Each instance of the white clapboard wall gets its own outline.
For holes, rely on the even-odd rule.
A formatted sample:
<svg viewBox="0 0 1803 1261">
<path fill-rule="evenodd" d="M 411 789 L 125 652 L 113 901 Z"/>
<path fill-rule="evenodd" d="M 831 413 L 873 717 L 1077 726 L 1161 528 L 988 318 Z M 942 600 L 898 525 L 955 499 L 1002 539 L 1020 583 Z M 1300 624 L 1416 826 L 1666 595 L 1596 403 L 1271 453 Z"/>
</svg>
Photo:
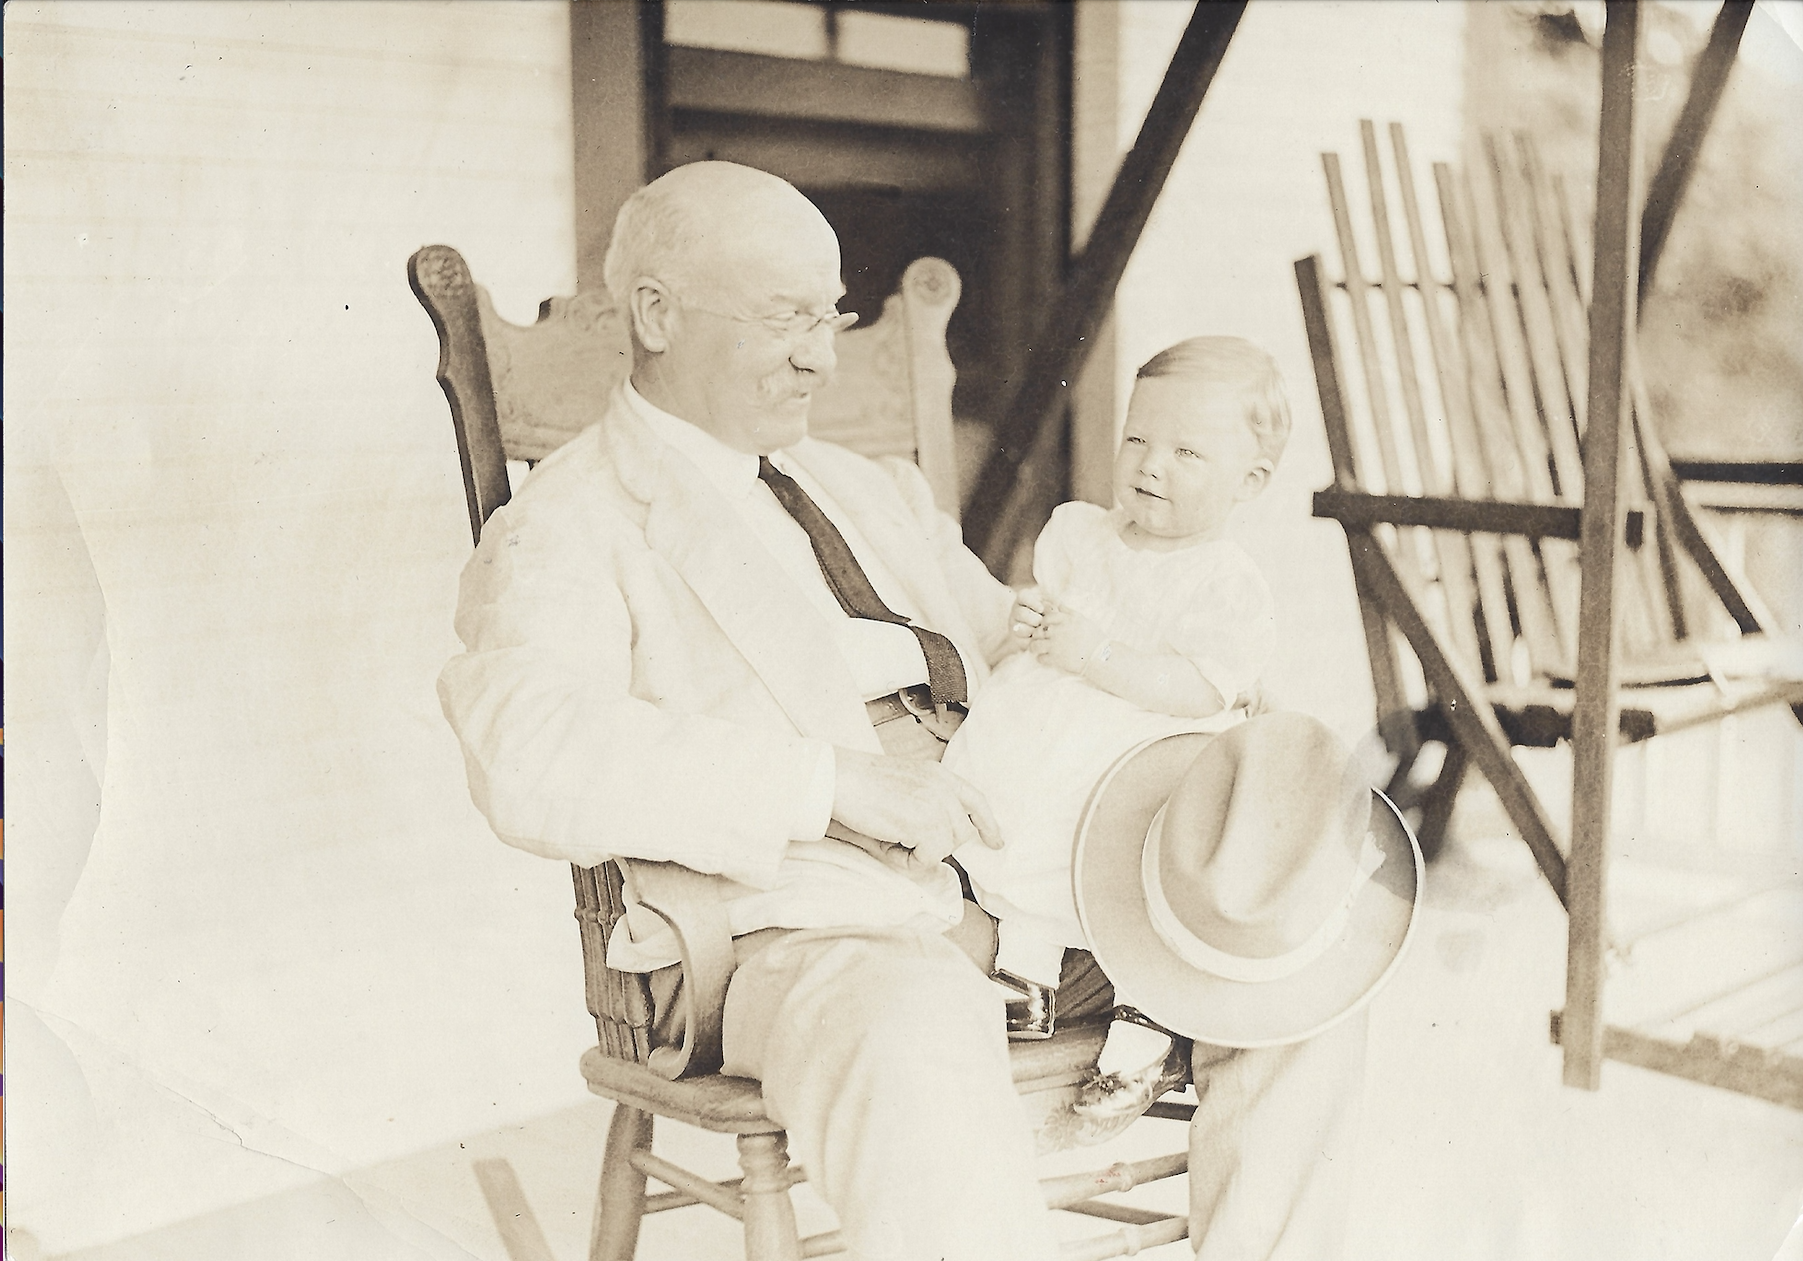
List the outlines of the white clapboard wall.
<svg viewBox="0 0 1803 1261">
<path fill-rule="evenodd" d="M 406 257 L 430 241 L 458 245 L 511 319 L 530 320 L 538 298 L 574 288 L 568 17 L 563 4 L 20 3 L 6 5 L 6 622 L 10 740 L 9 1075 L 38 1069 L 65 1088 L 8 1103 L 9 1141 L 35 1156 L 9 1185 L 9 1223 L 32 1231 L 48 1254 L 121 1237 L 544 1111 L 575 1097 L 584 1017 L 566 870 L 499 846 L 470 808 L 455 744 L 437 711 L 433 678 L 455 647 L 450 618 L 469 537 L 446 407 L 432 376 L 437 339 L 405 283 Z"/>
</svg>

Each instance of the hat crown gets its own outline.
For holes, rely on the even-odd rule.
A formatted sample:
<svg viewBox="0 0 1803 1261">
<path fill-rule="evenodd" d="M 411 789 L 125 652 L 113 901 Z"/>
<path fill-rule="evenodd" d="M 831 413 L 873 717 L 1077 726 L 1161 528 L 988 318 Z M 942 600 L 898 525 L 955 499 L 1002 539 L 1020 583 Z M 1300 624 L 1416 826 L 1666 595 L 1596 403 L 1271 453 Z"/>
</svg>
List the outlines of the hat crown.
<svg viewBox="0 0 1803 1261">
<path fill-rule="evenodd" d="M 1250 719 L 1211 741 L 1170 797 L 1147 853 L 1148 877 L 1180 928 L 1212 949 L 1252 961 L 1272 959 L 1302 949 L 1337 915 L 1358 885 L 1369 822 L 1370 792 L 1354 773 L 1350 753 L 1325 725 L 1304 714 L 1273 714 Z"/>
</svg>

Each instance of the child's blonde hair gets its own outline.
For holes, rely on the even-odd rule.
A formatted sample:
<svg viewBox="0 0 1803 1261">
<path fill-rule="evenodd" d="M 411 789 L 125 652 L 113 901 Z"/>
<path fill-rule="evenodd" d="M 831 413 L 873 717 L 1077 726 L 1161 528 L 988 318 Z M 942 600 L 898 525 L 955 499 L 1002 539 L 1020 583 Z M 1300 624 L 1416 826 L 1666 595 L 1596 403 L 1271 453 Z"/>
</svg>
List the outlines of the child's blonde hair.
<svg viewBox="0 0 1803 1261">
<path fill-rule="evenodd" d="M 1182 341 L 1158 353 L 1138 370 L 1137 379 L 1171 378 L 1235 389 L 1247 403 L 1247 421 L 1256 439 L 1260 455 L 1277 465 L 1286 444 L 1292 424 L 1278 366 L 1269 354 L 1243 338 L 1224 336 L 1202 336 Z"/>
</svg>

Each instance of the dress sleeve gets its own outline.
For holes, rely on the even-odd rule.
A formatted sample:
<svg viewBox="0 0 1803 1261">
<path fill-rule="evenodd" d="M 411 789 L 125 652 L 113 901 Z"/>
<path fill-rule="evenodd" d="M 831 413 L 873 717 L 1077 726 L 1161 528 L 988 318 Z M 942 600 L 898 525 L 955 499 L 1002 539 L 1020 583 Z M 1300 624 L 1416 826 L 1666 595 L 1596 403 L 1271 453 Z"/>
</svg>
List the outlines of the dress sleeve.
<svg viewBox="0 0 1803 1261">
<path fill-rule="evenodd" d="M 1172 628 L 1172 649 L 1191 660 L 1231 709 L 1236 697 L 1257 682 L 1267 662 L 1275 632 L 1274 602 L 1269 587 L 1253 561 L 1242 553 L 1213 569 L 1196 587 L 1194 593 Z"/>
<path fill-rule="evenodd" d="M 1035 583 L 1055 600 L 1066 600 L 1084 542 L 1101 526 L 1107 510 L 1088 502 L 1072 501 L 1058 506 L 1037 538 L 1034 549 L 1033 574 Z"/>
</svg>

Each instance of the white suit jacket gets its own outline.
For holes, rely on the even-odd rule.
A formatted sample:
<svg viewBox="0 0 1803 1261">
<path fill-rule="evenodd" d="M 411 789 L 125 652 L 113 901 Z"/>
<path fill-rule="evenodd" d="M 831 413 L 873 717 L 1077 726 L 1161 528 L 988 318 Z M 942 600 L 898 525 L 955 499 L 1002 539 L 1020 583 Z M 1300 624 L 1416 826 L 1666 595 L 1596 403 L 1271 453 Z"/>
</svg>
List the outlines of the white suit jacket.
<svg viewBox="0 0 1803 1261">
<path fill-rule="evenodd" d="M 769 926 L 881 925 L 957 916 L 956 890 L 949 869 L 913 880 L 841 842 L 791 842 L 797 808 L 825 743 L 874 753 L 881 751 L 848 668 L 835 649 L 831 628 L 698 468 L 651 432 L 616 391 L 605 417 L 535 468 L 511 503 L 493 516 L 462 578 L 456 628 L 466 650 L 445 667 L 438 685 L 444 712 L 461 739 L 473 799 L 502 840 L 532 852 L 589 866 L 615 856 L 671 861 L 728 879 L 729 915 L 735 934 Z M 1010 594 L 963 545 L 957 524 L 937 509 L 922 475 L 905 460 L 874 461 L 810 438 L 788 452 L 833 498 L 911 596 L 924 624 L 951 638 L 966 661 L 973 694 L 987 676 L 987 664 L 1009 649 Z M 677 959 L 673 938 L 656 917 L 628 909 L 629 936 L 615 933 L 613 966 L 649 969 Z"/>
</svg>

